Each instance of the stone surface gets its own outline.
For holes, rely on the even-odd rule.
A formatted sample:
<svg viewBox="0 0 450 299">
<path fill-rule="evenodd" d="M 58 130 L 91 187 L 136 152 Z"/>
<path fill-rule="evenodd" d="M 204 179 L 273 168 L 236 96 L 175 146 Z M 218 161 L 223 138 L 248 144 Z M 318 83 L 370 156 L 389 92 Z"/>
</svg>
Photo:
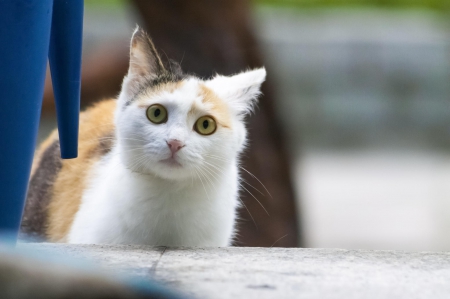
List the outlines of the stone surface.
<svg viewBox="0 0 450 299">
<path fill-rule="evenodd" d="M 77 245 L 43 244 L 21 244 L 20 247 L 36 251 L 48 251 L 75 257 L 83 257 L 98 264 L 105 270 L 141 278 L 146 277 L 155 279 L 169 286 L 198 298 L 370 298 L 450 298 L 450 253 L 354 250 L 328 249 L 241 248 L 236 247 L 224 248 L 202 248 L 196 249 L 135 246 Z"/>
</svg>

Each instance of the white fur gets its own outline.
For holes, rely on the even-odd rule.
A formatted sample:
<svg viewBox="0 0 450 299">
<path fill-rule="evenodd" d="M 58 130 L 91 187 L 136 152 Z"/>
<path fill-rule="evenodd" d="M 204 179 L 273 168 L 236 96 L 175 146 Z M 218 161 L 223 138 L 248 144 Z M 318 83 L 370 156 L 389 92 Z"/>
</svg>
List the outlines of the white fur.
<svg viewBox="0 0 450 299">
<path fill-rule="evenodd" d="M 266 72 L 264 68 L 246 72 L 229 77 L 225 76 L 217 76 L 205 84 L 212 89 L 221 97 L 227 100 L 238 115 L 243 116 L 251 112 L 257 98 L 260 94 L 260 86 L 264 81 L 266 76 Z"/>
<path fill-rule="evenodd" d="M 217 77 L 205 82 L 195 78 L 186 79 L 179 89 L 172 92 L 143 92 L 131 105 L 126 105 L 130 95 L 123 90 L 119 98 L 115 118 L 117 142 L 110 153 L 95 165 L 90 177 L 90 183 L 83 195 L 80 208 L 76 215 L 68 237 L 68 243 L 143 244 L 173 246 L 230 246 L 235 230 L 236 209 L 239 205 L 238 197 L 239 183 L 238 158 L 245 145 L 246 131 L 241 115 L 250 109 L 259 92 L 259 87 L 265 76 L 265 69 L 260 69 L 230 77 Z M 201 101 L 199 84 L 205 84 L 226 102 L 231 116 L 231 129 L 219 125 L 214 135 L 204 136 L 193 130 L 194 124 L 199 117 L 214 114 L 211 107 Z M 165 106 L 168 112 L 168 122 L 156 125 L 146 118 L 146 108 L 155 103 Z M 176 161 L 181 165 L 175 166 L 160 161 L 172 156 L 166 142 L 169 138 L 178 140 L 186 145 L 176 155 Z M 193 115 L 189 112 L 194 102 L 201 109 Z M 125 77 L 124 85 L 128 84 Z"/>
</svg>

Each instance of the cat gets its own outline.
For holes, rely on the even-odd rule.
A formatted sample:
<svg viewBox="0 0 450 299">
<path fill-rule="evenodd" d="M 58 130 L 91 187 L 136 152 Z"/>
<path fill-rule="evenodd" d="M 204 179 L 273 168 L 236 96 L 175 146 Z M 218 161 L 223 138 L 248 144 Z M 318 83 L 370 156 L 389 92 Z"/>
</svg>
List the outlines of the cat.
<svg viewBox="0 0 450 299">
<path fill-rule="evenodd" d="M 23 234 L 53 242 L 92 244 L 138 244 L 168 246 L 230 246 L 236 233 L 236 212 L 239 207 L 239 157 L 246 145 L 245 116 L 252 112 L 266 76 L 265 68 L 247 71 L 231 76 L 216 76 L 204 80 L 192 75 L 186 75 L 173 63 L 167 66 L 163 63 L 150 38 L 143 29 L 137 28 L 133 34 L 131 44 L 129 70 L 123 81 L 122 88 L 118 98 L 102 101 L 80 114 L 79 157 L 72 160 L 60 160 L 59 155 L 59 144 L 56 130 L 42 144 L 36 155 L 33 165 L 28 196 L 21 228 Z"/>
</svg>

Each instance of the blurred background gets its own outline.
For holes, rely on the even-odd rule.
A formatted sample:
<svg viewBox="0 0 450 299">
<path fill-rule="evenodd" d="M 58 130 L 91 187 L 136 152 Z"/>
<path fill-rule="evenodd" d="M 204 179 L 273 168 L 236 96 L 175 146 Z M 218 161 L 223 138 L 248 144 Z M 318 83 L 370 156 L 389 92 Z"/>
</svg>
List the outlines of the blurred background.
<svg viewBox="0 0 450 299">
<path fill-rule="evenodd" d="M 256 0 L 252 2 L 241 0 L 203 1 L 157 1 L 86 0 L 84 38 L 82 97 L 84 106 L 99 99 L 116 95 L 127 68 L 128 44 L 134 27 L 138 23 L 146 27 L 162 54 L 180 62 L 182 66 L 206 76 L 215 72 L 232 73 L 250 67 L 265 65 L 269 75 L 261 106 L 250 121 L 251 150 L 244 163 L 266 186 L 273 198 L 251 191 L 270 212 L 268 217 L 251 196 L 242 195 L 250 214 L 242 214 L 244 228 L 238 245 L 253 246 L 285 246 L 420 250 L 450 250 L 450 0 Z M 55 127 L 50 81 L 47 81 L 40 135 L 40 141 Z M 195 56 L 195 40 L 206 56 L 215 58 L 207 62 Z M 208 28 L 221 28 L 219 33 L 208 33 Z M 250 183 L 265 193 L 263 188 L 254 180 Z M 236 55 L 238 47 L 249 55 Z M 158 17 L 157 23 L 148 11 L 152 10 Z M 266 144 L 273 144 L 273 151 L 266 150 Z M 181 41 L 172 45 L 165 40 Z"/>
</svg>

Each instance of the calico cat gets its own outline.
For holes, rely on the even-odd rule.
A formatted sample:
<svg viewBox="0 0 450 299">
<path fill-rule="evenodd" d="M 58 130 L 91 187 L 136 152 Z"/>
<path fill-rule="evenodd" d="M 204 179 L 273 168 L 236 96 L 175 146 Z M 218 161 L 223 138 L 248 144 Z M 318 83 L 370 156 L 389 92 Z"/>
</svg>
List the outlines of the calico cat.
<svg viewBox="0 0 450 299">
<path fill-rule="evenodd" d="M 53 132 L 41 146 L 35 157 L 26 206 L 22 223 L 22 233 L 54 242 L 83 243 L 138 244 L 173 246 L 229 246 L 235 233 L 236 210 L 239 206 L 239 156 L 245 147 L 246 141 L 245 115 L 251 112 L 266 76 L 265 68 L 245 72 L 232 76 L 216 76 L 207 80 L 182 74 L 180 68 L 173 65 L 166 67 L 159 57 L 151 40 L 143 30 L 137 28 L 131 40 L 130 65 L 118 99 L 105 100 L 88 109 L 80 115 L 79 157 L 72 160 L 60 160 L 57 132 Z"/>
</svg>

